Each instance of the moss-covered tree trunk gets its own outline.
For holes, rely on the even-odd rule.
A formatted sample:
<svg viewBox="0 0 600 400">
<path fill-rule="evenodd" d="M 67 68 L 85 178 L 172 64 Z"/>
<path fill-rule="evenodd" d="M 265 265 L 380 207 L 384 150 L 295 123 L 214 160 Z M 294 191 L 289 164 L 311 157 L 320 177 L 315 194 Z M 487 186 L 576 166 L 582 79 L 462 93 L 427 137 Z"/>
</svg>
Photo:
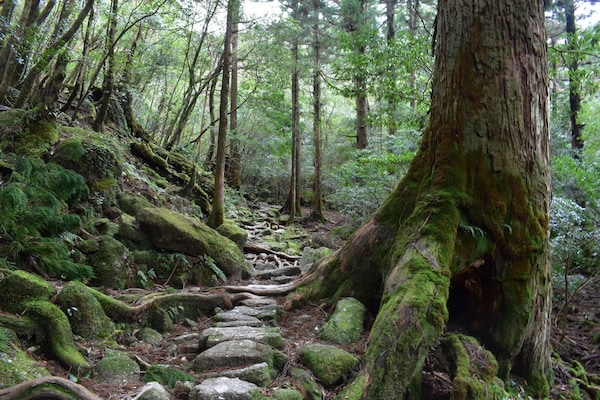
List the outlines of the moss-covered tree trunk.
<svg viewBox="0 0 600 400">
<path fill-rule="evenodd" d="M 546 51 L 543 3 L 520 0 L 453 0 L 439 2 L 435 46 L 436 57 L 430 123 L 423 136 L 420 148 L 407 174 L 381 208 L 354 235 L 343 248 L 315 265 L 299 290 L 289 296 L 288 306 L 308 298 L 336 298 L 350 295 L 359 299 L 377 314 L 371 333 L 363 368 L 344 398 L 390 399 L 420 397 L 410 384 L 419 379 L 425 356 L 445 330 L 455 326 L 478 338 L 499 359 L 499 376 L 506 380 L 511 369 L 524 375 L 534 395 L 547 394 L 550 374 L 548 337 L 550 304 L 550 280 L 548 244 L 548 216 L 550 195 Z"/>
</svg>

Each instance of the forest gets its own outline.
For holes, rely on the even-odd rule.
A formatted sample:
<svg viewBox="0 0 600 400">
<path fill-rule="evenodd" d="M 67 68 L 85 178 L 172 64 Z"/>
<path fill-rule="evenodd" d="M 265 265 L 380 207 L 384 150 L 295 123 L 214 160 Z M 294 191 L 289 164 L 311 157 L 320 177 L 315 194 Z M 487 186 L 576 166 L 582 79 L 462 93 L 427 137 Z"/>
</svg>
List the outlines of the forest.
<svg viewBox="0 0 600 400">
<path fill-rule="evenodd" d="M 600 399 L 600 163 L 600 4 L 594 0 L 128 0 L 0 0 L 0 399 L 358 400 L 419 399 Z"/>
</svg>

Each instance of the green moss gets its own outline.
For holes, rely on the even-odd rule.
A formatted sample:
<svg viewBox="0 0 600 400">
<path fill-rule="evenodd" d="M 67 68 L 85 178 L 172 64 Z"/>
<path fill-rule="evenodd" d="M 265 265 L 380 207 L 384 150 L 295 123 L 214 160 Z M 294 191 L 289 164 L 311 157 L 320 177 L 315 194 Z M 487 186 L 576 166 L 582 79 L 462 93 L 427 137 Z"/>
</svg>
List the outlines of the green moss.
<svg viewBox="0 0 600 400">
<path fill-rule="evenodd" d="M 318 380 L 327 385 L 333 385 L 345 375 L 349 373 L 358 363 L 358 359 L 349 353 L 343 350 L 333 346 L 324 345 L 315 343 L 307 345 L 300 350 L 299 355 L 302 363 L 310 369 Z"/>
<path fill-rule="evenodd" d="M 131 359 L 127 353 L 118 351 L 107 352 L 106 356 L 95 365 L 92 372 L 92 378 L 103 383 L 125 382 L 130 383 L 135 382 L 139 380 L 140 368 L 136 362 Z"/>
<path fill-rule="evenodd" d="M 30 318 L 36 321 L 38 325 L 43 326 L 48 335 L 48 340 L 52 353 L 64 364 L 78 374 L 87 372 L 91 366 L 78 351 L 74 344 L 70 324 L 65 314 L 55 305 L 47 301 L 39 300 L 34 301 L 29 301 L 25 303 L 26 315 Z"/>
<path fill-rule="evenodd" d="M 74 333 L 87 339 L 105 338 L 110 336 L 113 332 L 115 328 L 113 322 L 107 317 L 98 301 L 90 290 L 82 283 L 75 281 L 70 281 L 62 290 L 57 297 L 57 304 L 69 318 Z"/>
<path fill-rule="evenodd" d="M 59 135 L 55 124 L 47 121 L 35 121 L 29 123 L 28 129 L 18 136 L 15 142 L 15 153 L 28 156 L 42 156 L 49 150 L 51 146 L 59 140 Z"/>
<path fill-rule="evenodd" d="M 145 382 L 152 382 L 154 381 L 159 383 L 172 389 L 178 381 L 185 382 L 195 382 L 196 379 L 192 376 L 172 367 L 166 366 L 155 365 L 151 365 L 145 372 L 142 379 Z"/>
<path fill-rule="evenodd" d="M 101 292 L 91 288 L 87 289 L 93 294 L 96 299 L 100 304 L 105 314 L 112 319 L 117 320 L 127 320 L 131 318 L 132 312 L 131 307 L 127 304 L 111 297 Z"/>
<path fill-rule="evenodd" d="M 56 289 L 49 283 L 37 275 L 21 270 L 17 270 L 6 276 L 0 283 L 0 308 L 8 312 L 21 313 L 25 310 L 24 303 L 31 300 L 48 300 L 56 294 Z"/>
<path fill-rule="evenodd" d="M 335 311 L 319 331 L 319 338 L 342 344 L 349 344 L 355 342 L 360 336 L 363 330 L 364 315 L 366 310 L 363 304 L 353 298 L 346 298 L 339 301 L 336 306 Z"/>
<path fill-rule="evenodd" d="M 272 398 L 275 400 L 302 400 L 305 398 L 304 397 L 301 392 L 298 391 L 294 389 L 279 389 L 274 392 Z"/>
<path fill-rule="evenodd" d="M 367 382 L 367 377 L 360 375 L 350 384 L 345 387 L 342 391 L 336 398 L 336 400 L 359 400 L 363 398 L 363 392 L 366 386 Z"/>
<path fill-rule="evenodd" d="M 42 377 L 50 376 L 50 374 L 47 370 L 30 358 L 26 352 L 16 348 L 9 349 L 0 351 L 0 388 L 7 387 L 31 380 Z"/>
<path fill-rule="evenodd" d="M 90 257 L 90 261 L 93 267 L 95 277 L 94 281 L 96 285 L 118 289 L 124 289 L 128 271 L 125 267 L 125 261 L 128 256 L 128 252 L 126 248 L 123 244 L 112 237 L 104 235 L 100 237 L 99 244 L 99 250 Z"/>
</svg>

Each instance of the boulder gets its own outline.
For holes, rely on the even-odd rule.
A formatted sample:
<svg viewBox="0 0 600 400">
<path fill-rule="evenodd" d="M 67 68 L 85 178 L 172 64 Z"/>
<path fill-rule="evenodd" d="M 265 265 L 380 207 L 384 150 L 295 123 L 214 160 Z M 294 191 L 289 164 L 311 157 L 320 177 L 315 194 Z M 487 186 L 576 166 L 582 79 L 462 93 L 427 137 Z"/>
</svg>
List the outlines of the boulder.
<svg viewBox="0 0 600 400">
<path fill-rule="evenodd" d="M 118 351 L 111 351 L 93 367 L 92 374 L 92 378 L 102 383 L 133 383 L 138 381 L 141 372 L 138 364 L 130 358 L 127 353 Z"/>
<path fill-rule="evenodd" d="M 156 247 L 165 250 L 179 252 L 193 256 L 206 255 L 213 259 L 217 266 L 228 276 L 249 276 L 249 266 L 245 264 L 242 253 L 235 243 L 200 221 L 177 212 L 163 208 L 148 207 L 139 211 L 136 218 L 140 223 L 142 231 L 148 234 Z"/>
<path fill-rule="evenodd" d="M 240 327 L 212 327 L 204 330 L 201 334 L 199 340 L 200 349 L 204 349 L 212 347 L 222 342 L 247 339 L 271 345 L 276 348 L 283 348 L 284 341 L 278 329 L 270 327 L 252 327 L 242 326 Z"/>
<path fill-rule="evenodd" d="M 142 389 L 139 394 L 135 396 L 132 400 L 170 400 L 171 396 L 169 392 L 158 382 L 148 382 Z"/>
<path fill-rule="evenodd" d="M 339 301 L 336 306 L 334 312 L 323 326 L 319 332 L 319 336 L 321 339 L 341 344 L 350 344 L 356 342 L 359 338 L 363 330 L 364 315 L 366 310 L 365 306 L 357 300 L 353 298 L 344 298 Z"/>
<path fill-rule="evenodd" d="M 205 380 L 200 384 L 195 386 L 191 391 L 189 396 L 189 400 L 212 400 L 216 399 L 227 400 L 252 400 L 260 397 L 259 388 L 255 384 L 241 380 L 238 378 L 219 377 Z"/>
<path fill-rule="evenodd" d="M 7 275 L 4 279 L 0 280 L 0 308 L 5 311 L 15 313 L 21 313 L 25 310 L 24 303 L 31 300 L 48 300 L 55 295 L 56 289 L 49 283 L 37 275 L 21 270 L 16 270 Z"/>
<path fill-rule="evenodd" d="M 226 237 L 233 241 L 242 251 L 245 245 L 248 238 L 248 232 L 242 228 L 237 225 L 234 221 L 228 220 L 224 220 L 223 224 L 216 229 L 221 235 Z"/>
<path fill-rule="evenodd" d="M 313 343 L 307 345 L 299 351 L 300 361 L 309 369 L 320 382 L 327 386 L 331 386 L 340 380 L 343 376 L 347 374 L 355 367 L 358 362 L 357 358 L 351 354 L 335 346 Z"/>
<path fill-rule="evenodd" d="M 275 371 L 279 371 L 283 368 L 287 361 L 287 356 L 283 353 L 266 344 L 260 343 L 246 339 L 221 342 L 197 355 L 193 363 L 193 368 L 198 372 L 206 372 L 214 369 L 227 368 L 239 368 L 261 363 L 266 363 Z"/>
</svg>

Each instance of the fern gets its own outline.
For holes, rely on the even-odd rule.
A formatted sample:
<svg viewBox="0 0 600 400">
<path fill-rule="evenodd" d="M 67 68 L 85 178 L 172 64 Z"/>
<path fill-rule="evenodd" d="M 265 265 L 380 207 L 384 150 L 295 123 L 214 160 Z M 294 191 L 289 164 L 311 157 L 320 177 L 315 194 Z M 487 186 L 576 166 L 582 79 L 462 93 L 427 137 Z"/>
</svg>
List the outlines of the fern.
<svg viewBox="0 0 600 400">
<path fill-rule="evenodd" d="M 218 267 L 214 259 L 208 255 L 204 255 L 204 265 L 210 269 L 218 278 L 225 282 L 227 281 L 227 278 L 223 270 Z"/>
</svg>

